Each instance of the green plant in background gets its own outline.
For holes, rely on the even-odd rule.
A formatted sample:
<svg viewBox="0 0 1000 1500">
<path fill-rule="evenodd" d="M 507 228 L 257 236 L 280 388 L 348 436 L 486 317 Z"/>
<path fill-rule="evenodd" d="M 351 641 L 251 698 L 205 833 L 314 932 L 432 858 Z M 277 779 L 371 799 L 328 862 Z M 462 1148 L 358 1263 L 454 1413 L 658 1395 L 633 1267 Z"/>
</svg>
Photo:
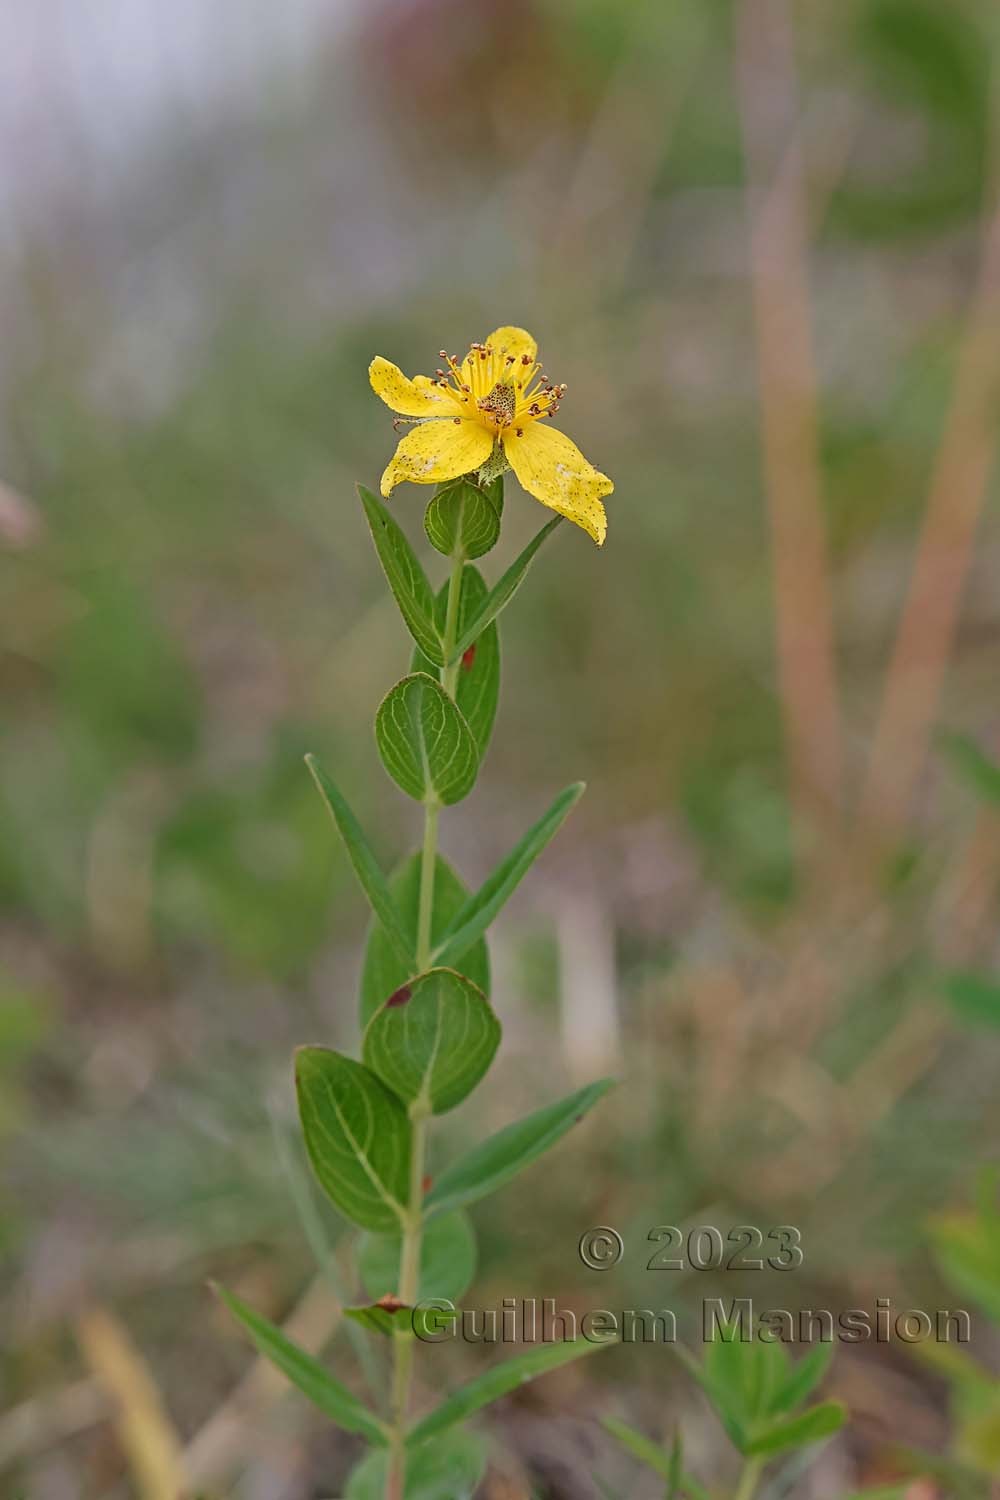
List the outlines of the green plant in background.
<svg viewBox="0 0 1000 1500">
<path fill-rule="evenodd" d="M 757 1490 L 765 1466 L 772 1460 L 806 1448 L 833 1435 L 844 1423 L 847 1414 L 841 1402 L 830 1400 L 808 1405 L 809 1399 L 825 1375 L 834 1348 L 820 1343 L 795 1365 L 779 1342 L 743 1343 L 734 1338 L 721 1337 L 708 1344 L 702 1364 L 684 1350 L 676 1349 L 709 1401 L 734 1447 L 744 1461 L 734 1500 L 750 1500 Z M 675 1437 L 669 1453 L 618 1418 L 604 1418 L 604 1426 L 632 1454 L 667 1481 L 666 1495 L 673 1500 L 709 1500 L 709 1491 L 684 1471 L 680 1436 Z"/>
<path fill-rule="evenodd" d="M 415 645 L 409 672 L 385 696 L 375 718 L 376 745 L 387 772 L 402 790 L 425 808 L 423 845 L 387 880 L 339 787 L 311 755 L 307 761 L 374 914 L 360 981 L 361 1061 L 317 1045 L 298 1050 L 296 1076 L 301 1122 L 315 1177 L 338 1209 L 365 1232 L 358 1261 L 369 1303 L 345 1310 L 362 1327 L 392 1340 L 393 1370 L 387 1412 L 375 1413 L 273 1325 L 227 1291 L 220 1294 L 258 1347 L 336 1424 L 367 1439 L 374 1451 L 355 1470 L 345 1491 L 350 1500 L 454 1497 L 471 1494 L 485 1465 L 482 1444 L 460 1426 L 473 1413 L 530 1378 L 603 1345 L 572 1342 L 536 1345 L 462 1386 L 414 1424 L 410 1416 L 412 1370 L 422 1301 L 461 1298 L 475 1272 L 475 1240 L 464 1208 L 499 1187 L 560 1139 L 612 1084 L 603 1079 L 506 1127 L 431 1180 L 427 1174 L 429 1129 L 435 1117 L 456 1107 L 483 1080 L 501 1040 L 501 1025 L 489 1002 L 488 926 L 579 799 L 583 785 L 567 787 L 472 896 L 437 850 L 440 813 L 470 793 L 490 739 L 498 698 L 500 663 L 497 618 L 517 591 L 538 549 L 566 515 L 603 543 L 607 523 L 601 499 L 612 487 L 565 437 L 539 421 L 555 412 L 564 389 L 544 379 L 529 334 L 504 327 L 432 379 L 410 381 L 384 359 L 372 362 L 371 384 L 397 413 L 416 424 L 403 438 L 381 482 L 384 495 L 401 479 L 440 484 L 425 513 L 425 529 L 432 546 L 451 560 L 449 579 L 436 596 L 410 544 L 379 498 L 358 487 L 380 563 Z M 511 467 L 528 491 L 557 512 L 490 590 L 472 563 L 496 545 L 501 529 L 504 472 Z"/>
<path fill-rule="evenodd" d="M 948 1382 L 952 1420 L 951 1449 L 944 1456 L 905 1451 L 899 1457 L 913 1473 L 929 1475 L 959 1500 L 986 1500 L 995 1493 L 994 1484 L 1000 1465 L 1000 1378 L 967 1349 L 952 1344 L 929 1341 L 914 1347 L 914 1352 Z M 993 1167 L 982 1170 L 974 1209 L 937 1215 L 929 1225 L 933 1254 L 949 1286 L 978 1305 L 993 1324 L 1000 1326 L 1000 1211 L 997 1200 L 999 1172 Z"/>
</svg>

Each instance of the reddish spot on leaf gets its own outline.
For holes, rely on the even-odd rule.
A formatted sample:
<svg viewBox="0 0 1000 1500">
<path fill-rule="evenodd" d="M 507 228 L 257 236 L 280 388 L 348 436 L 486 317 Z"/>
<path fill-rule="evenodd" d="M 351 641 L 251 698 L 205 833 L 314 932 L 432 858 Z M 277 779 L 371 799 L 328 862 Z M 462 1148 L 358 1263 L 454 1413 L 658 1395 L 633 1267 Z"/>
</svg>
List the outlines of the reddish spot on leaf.
<svg viewBox="0 0 1000 1500">
<path fill-rule="evenodd" d="M 406 1304 L 395 1295 L 391 1293 L 387 1293 L 374 1304 L 374 1305 L 387 1312 L 393 1314 L 405 1308 Z"/>
<path fill-rule="evenodd" d="M 467 648 L 463 654 L 461 662 L 462 670 L 467 671 L 471 670 L 475 660 L 476 652 L 476 643 Z"/>
<path fill-rule="evenodd" d="M 403 985 L 392 994 L 386 1002 L 386 1008 L 399 1007 L 408 1003 L 412 996 L 412 992 L 409 986 Z"/>
<path fill-rule="evenodd" d="M 430 1190 L 433 1180 L 432 1176 L 428 1175 L 425 1175 L 422 1180 L 422 1190 L 425 1194 Z"/>
</svg>

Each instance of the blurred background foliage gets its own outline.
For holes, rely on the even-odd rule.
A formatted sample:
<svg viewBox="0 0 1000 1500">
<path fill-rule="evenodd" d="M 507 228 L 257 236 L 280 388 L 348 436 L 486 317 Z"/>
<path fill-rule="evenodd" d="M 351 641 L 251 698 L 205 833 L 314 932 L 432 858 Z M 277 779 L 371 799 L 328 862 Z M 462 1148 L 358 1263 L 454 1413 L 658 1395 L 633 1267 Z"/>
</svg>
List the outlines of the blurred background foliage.
<svg viewBox="0 0 1000 1500">
<path fill-rule="evenodd" d="M 564 427 L 617 482 L 604 552 L 564 527 L 504 621 L 505 685 L 496 739 L 474 800 L 446 822 L 445 849 L 470 882 L 479 879 L 561 784 L 583 775 L 589 796 L 499 928 L 494 955 L 506 1046 L 469 1132 L 492 1129 L 570 1082 L 615 1068 L 629 1080 L 551 1169 L 526 1178 L 480 1212 L 482 1302 L 546 1293 L 573 1305 L 696 1305 L 705 1294 L 842 1307 L 879 1296 L 923 1306 L 948 1297 L 927 1241 L 931 1210 L 963 1212 L 997 1143 L 997 747 L 998 538 L 991 467 L 1000 362 L 995 233 L 999 22 L 992 0 L 367 0 L 77 7 L 33 0 L 0 17 L 2 588 L 0 592 L 0 1130 L 3 1258 L 0 1455 L 3 1492 L 50 1500 L 157 1496 L 115 1425 L 115 1338 L 160 1391 L 150 1416 L 209 1493 L 278 1500 L 333 1494 L 353 1450 L 272 1392 L 227 1429 L 227 1402 L 249 1358 L 205 1291 L 216 1272 L 277 1318 L 299 1312 L 321 1344 L 355 1275 L 333 1214 L 311 1197 L 292 1128 L 289 1049 L 302 1040 L 352 1045 L 364 909 L 300 759 L 311 748 L 337 770 L 387 863 L 409 852 L 412 815 L 379 770 L 366 724 L 409 650 L 378 573 L 352 486 L 378 477 L 394 437 L 365 373 L 376 351 L 416 373 L 502 322 L 533 329 L 553 377 L 569 382 Z M 499 1413 L 490 1496 L 586 1496 L 593 1472 L 629 1473 L 589 1418 L 616 1409 L 660 1436 L 684 1421 L 690 1467 L 712 1477 L 715 1431 L 662 1350 L 637 1350 L 556 1375 Z M 897 1472 L 901 1445 L 948 1451 L 954 1437 L 940 1374 L 895 1347 L 839 1350 L 831 1383 L 856 1418 L 792 1495 L 834 1495 Z M 645 1273 L 647 1228 L 663 1221 L 800 1225 L 807 1261 L 792 1279 Z M 576 1261 L 576 1238 L 593 1221 L 619 1225 L 630 1254 L 601 1284 Z M 512 557 L 543 514 L 511 485 L 501 552 Z M 821 690 L 834 636 L 838 774 Z M 425 496 L 410 487 L 392 503 L 416 540 Z M 977 1357 L 996 1368 L 997 1336 L 977 1323 Z M 361 1369 L 343 1332 L 332 1346 L 339 1370 Z M 910 654 L 895 635 L 909 597 Z"/>
</svg>

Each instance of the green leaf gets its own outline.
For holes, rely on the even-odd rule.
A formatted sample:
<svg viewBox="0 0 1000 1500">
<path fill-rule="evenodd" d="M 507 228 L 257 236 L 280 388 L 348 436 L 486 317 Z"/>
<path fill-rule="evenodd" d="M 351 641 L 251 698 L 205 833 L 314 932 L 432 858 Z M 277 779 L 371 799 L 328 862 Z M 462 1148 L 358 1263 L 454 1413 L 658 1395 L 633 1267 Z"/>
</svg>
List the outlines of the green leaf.
<svg viewBox="0 0 1000 1500">
<path fill-rule="evenodd" d="M 457 965 L 471 946 L 485 931 L 533 864 L 559 829 L 585 789 L 585 783 L 577 782 L 559 794 L 541 819 L 536 822 L 456 915 L 447 935 L 433 955 L 436 962 L 449 966 Z"/>
<path fill-rule="evenodd" d="M 469 725 L 477 744 L 481 763 L 488 746 L 496 713 L 500 681 L 500 653 L 498 628 L 491 622 L 463 656 L 455 686 L 455 702 Z M 463 569 L 457 628 L 462 631 L 487 596 L 487 587 L 479 571 L 469 565 Z M 449 585 L 445 584 L 437 597 L 435 606 L 438 628 L 444 633 Z M 423 671 L 436 676 L 433 664 L 416 647 L 410 671 Z"/>
<path fill-rule="evenodd" d="M 984 753 L 969 736 L 956 733 L 941 735 L 942 748 L 959 777 L 982 799 L 991 803 L 1000 803 L 1000 764 Z"/>
<path fill-rule="evenodd" d="M 780 1383 L 770 1402 L 770 1410 L 775 1414 L 791 1412 L 803 1404 L 818 1386 L 827 1372 L 833 1356 L 834 1344 L 819 1343 L 791 1368 Z"/>
<path fill-rule="evenodd" d="M 471 1500 L 486 1469 L 486 1449 L 481 1439 L 468 1432 L 452 1432 L 440 1440 L 407 1455 L 405 1500 Z M 382 1500 L 386 1493 L 389 1459 L 386 1453 L 380 1451 L 367 1455 L 352 1472 L 344 1492 L 344 1500 Z"/>
<path fill-rule="evenodd" d="M 459 1104 L 485 1075 L 500 1042 L 501 1026 L 485 997 L 468 979 L 451 969 L 435 968 L 409 982 L 391 995 L 371 1019 L 363 1039 L 362 1053 L 365 1064 L 406 1103 L 440 1115 Z"/>
<path fill-rule="evenodd" d="M 460 635 L 455 649 L 451 657 L 451 662 L 457 660 L 479 636 L 485 628 L 508 604 L 520 585 L 534 556 L 544 541 L 561 522 L 562 517 L 557 516 L 541 529 L 508 569 L 490 592 L 478 613 Z"/>
<path fill-rule="evenodd" d="M 334 783 L 319 764 L 314 755 L 310 754 L 304 758 L 340 834 L 356 874 L 378 920 L 386 944 L 399 962 L 408 969 L 415 964 L 414 949 L 415 939 L 409 936 L 397 911 L 384 876 L 352 811 Z"/>
<path fill-rule="evenodd" d="M 364 1065 L 323 1047 L 300 1047 L 296 1054 L 296 1078 L 300 1117 L 308 1152 L 317 1180 L 335 1204 L 348 1217 L 365 1228 L 379 1232 L 396 1232 L 408 1201 L 411 1130 L 408 1115 L 397 1097 Z"/>
<path fill-rule="evenodd" d="M 425 574 L 408 541 L 385 504 L 364 486 L 359 484 L 358 489 L 381 565 L 410 634 L 427 657 L 439 667 L 443 662 L 442 643 L 435 624 L 433 593 Z"/>
<path fill-rule="evenodd" d="M 609 1078 L 595 1082 L 499 1131 L 448 1168 L 436 1179 L 425 1201 L 428 1212 L 442 1213 L 473 1202 L 495 1191 L 555 1144 L 615 1084 Z"/>
<path fill-rule="evenodd" d="M 682 1446 L 680 1436 L 675 1437 L 668 1452 L 625 1422 L 613 1417 L 601 1418 L 603 1427 L 614 1437 L 635 1457 L 667 1481 L 668 1486 L 666 1500 L 676 1500 L 682 1496 L 689 1496 L 693 1500 L 709 1500 L 708 1492 L 695 1480 L 683 1472 L 682 1461 Z"/>
<path fill-rule="evenodd" d="M 440 683 L 426 673 L 414 673 L 402 679 L 389 691 L 377 710 L 375 729 L 378 750 L 387 771 L 403 791 L 419 802 L 434 800 L 448 806 L 464 798 L 473 786 L 479 769 L 477 744 L 466 721 Z"/>
<path fill-rule="evenodd" d="M 438 1307 L 427 1308 L 421 1305 L 412 1308 L 402 1304 L 392 1308 L 376 1303 L 343 1308 L 344 1315 L 368 1331 L 387 1337 L 402 1336 L 413 1338 L 416 1334 L 434 1341 L 440 1336 L 442 1313 Z"/>
<path fill-rule="evenodd" d="M 954 1012 L 964 1022 L 996 1028 L 1000 1027 L 1000 984 L 994 979 L 969 972 L 956 972 L 943 977 L 943 990 Z"/>
<path fill-rule="evenodd" d="M 771 1456 L 790 1449 L 806 1447 L 837 1432 L 846 1420 L 846 1409 L 840 1401 L 828 1401 L 815 1406 L 798 1416 L 773 1424 L 751 1438 L 743 1450 L 747 1456 Z"/>
<path fill-rule="evenodd" d="M 477 1261 L 476 1239 L 469 1219 L 462 1211 L 435 1216 L 425 1226 L 421 1245 L 418 1302 L 433 1299 L 459 1300 L 473 1280 Z M 397 1293 L 402 1245 L 399 1235 L 366 1235 L 361 1241 L 358 1260 L 359 1270 L 366 1293 L 374 1300 Z"/>
<path fill-rule="evenodd" d="M 412 956 L 402 961 L 378 921 L 370 926 L 362 973 L 360 999 L 360 1021 L 363 1028 L 386 999 L 416 974 L 416 964 Z M 389 891 L 392 903 L 399 917 L 410 954 L 415 951 L 418 919 L 422 856 L 418 851 L 405 860 L 389 878 Z M 445 859 L 439 855 L 436 862 L 432 922 L 432 944 L 441 942 L 448 928 L 468 897 L 468 892 Z M 480 939 L 464 954 L 461 971 L 487 996 L 490 991 L 490 966 L 485 940 Z"/>
<path fill-rule="evenodd" d="M 401 1326 L 409 1330 L 410 1324 L 409 1310 L 402 1306 L 394 1312 L 375 1304 L 343 1307 L 344 1316 L 371 1332 L 375 1332 L 391 1338 Z M 400 1325 L 400 1319 L 405 1319 L 404 1323 Z"/>
<path fill-rule="evenodd" d="M 1000 1320 L 1000 1218 L 994 1212 L 987 1215 L 955 1215 L 941 1216 L 932 1222 L 930 1232 L 936 1259 L 949 1282 L 964 1296 L 968 1296 L 981 1305 L 992 1319 Z"/>
<path fill-rule="evenodd" d="M 425 513 L 424 524 L 428 538 L 437 551 L 451 558 L 460 552 L 466 559 L 475 559 L 492 549 L 499 538 L 502 509 L 503 486 L 500 480 L 485 488 L 468 478 L 461 478 L 442 486 L 432 498 Z"/>
<path fill-rule="evenodd" d="M 600 1419 L 603 1427 L 637 1459 L 662 1477 L 669 1480 L 672 1478 L 671 1456 L 657 1444 L 637 1430 L 616 1417 L 607 1416 Z"/>
<path fill-rule="evenodd" d="M 454 1392 L 429 1414 L 414 1426 L 406 1437 L 408 1446 L 419 1445 L 532 1379 L 570 1361 L 596 1352 L 612 1343 L 589 1342 L 581 1339 L 541 1345 L 528 1350 L 478 1376 Z"/>
<path fill-rule="evenodd" d="M 288 1339 L 281 1330 L 220 1285 L 215 1290 L 231 1312 L 243 1326 L 261 1355 L 269 1360 L 311 1401 L 332 1421 L 345 1430 L 362 1434 L 373 1445 L 385 1445 L 386 1439 L 385 1428 L 379 1419 L 365 1407 L 312 1356 L 304 1352 Z"/>
</svg>

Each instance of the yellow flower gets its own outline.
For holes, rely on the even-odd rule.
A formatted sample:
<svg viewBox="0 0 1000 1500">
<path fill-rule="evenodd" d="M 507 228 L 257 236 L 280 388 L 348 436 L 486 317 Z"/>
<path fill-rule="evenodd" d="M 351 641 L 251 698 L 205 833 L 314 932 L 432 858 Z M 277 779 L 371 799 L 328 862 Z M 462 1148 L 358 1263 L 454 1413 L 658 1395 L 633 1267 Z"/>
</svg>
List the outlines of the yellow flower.
<svg viewBox="0 0 1000 1500">
<path fill-rule="evenodd" d="M 372 388 L 395 413 L 419 423 L 403 437 L 381 479 L 381 493 L 386 497 L 399 482 L 438 483 L 481 469 L 493 457 L 506 459 L 523 488 L 543 504 L 582 527 L 601 546 L 608 526 L 601 498 L 614 490 L 612 480 L 591 466 L 569 438 L 541 421 L 557 412 L 566 387 L 546 380 L 536 359 L 537 343 L 523 328 L 501 326 L 483 343 L 473 344 L 462 362 L 440 351 L 446 366 L 432 379 L 422 375 L 409 380 L 397 366 L 378 356 L 368 368 Z"/>
</svg>

